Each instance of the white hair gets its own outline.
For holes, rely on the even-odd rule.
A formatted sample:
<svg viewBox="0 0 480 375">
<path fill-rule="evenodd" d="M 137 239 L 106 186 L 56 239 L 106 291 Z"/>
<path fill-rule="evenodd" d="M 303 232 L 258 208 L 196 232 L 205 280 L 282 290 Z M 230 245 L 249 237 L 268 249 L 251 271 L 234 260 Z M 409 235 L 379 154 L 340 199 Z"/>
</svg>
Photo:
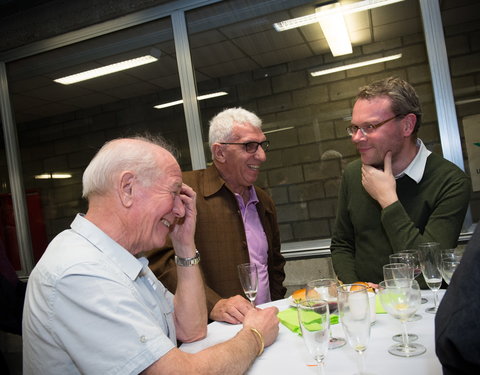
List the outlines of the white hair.
<svg viewBox="0 0 480 375">
<path fill-rule="evenodd" d="M 136 173 L 141 182 L 144 186 L 148 186 L 160 176 L 163 171 L 159 168 L 157 154 L 154 147 L 148 146 L 159 146 L 172 153 L 171 147 L 160 137 L 144 136 L 138 136 L 136 137 L 114 139 L 104 144 L 91 161 L 85 170 L 83 175 L 82 182 L 83 186 L 82 197 L 87 198 L 92 195 L 101 195 L 105 194 L 114 188 L 114 181 L 116 176 L 123 171 L 129 170 Z"/>
<path fill-rule="evenodd" d="M 261 119 L 255 114 L 240 107 L 235 108 L 229 108 L 219 113 L 211 119 L 209 130 L 209 145 L 211 150 L 213 143 L 230 141 L 232 134 L 234 125 L 239 124 L 249 124 L 260 129 L 261 129 L 262 123 Z"/>
</svg>

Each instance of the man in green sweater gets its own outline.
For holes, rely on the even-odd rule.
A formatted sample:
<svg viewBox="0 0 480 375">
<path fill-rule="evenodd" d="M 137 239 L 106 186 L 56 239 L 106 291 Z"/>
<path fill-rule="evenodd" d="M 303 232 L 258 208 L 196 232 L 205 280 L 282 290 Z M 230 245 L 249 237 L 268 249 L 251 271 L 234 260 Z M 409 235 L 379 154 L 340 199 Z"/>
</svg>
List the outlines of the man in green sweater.
<svg viewBox="0 0 480 375">
<path fill-rule="evenodd" d="M 427 150 L 422 141 L 417 136 L 422 114 L 418 96 L 411 85 L 400 78 L 389 77 L 361 88 L 354 104 L 351 125 L 346 129 L 360 154 L 360 159 L 352 162 L 345 168 L 340 189 L 337 215 L 331 246 L 332 259 L 338 278 L 345 283 L 364 281 L 377 283 L 383 279 L 382 265 L 389 263 L 389 255 L 407 249 L 415 248 L 418 243 L 433 241 L 439 242 L 442 248 L 455 247 L 461 230 L 471 193 L 471 185 L 468 176 L 454 164 Z"/>
</svg>

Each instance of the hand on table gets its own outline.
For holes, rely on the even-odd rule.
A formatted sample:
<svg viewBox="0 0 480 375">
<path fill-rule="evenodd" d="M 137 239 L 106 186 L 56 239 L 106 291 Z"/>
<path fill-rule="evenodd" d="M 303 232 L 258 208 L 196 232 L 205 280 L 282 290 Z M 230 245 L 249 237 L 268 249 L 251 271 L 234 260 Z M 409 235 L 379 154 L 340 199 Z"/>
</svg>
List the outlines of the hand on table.
<svg viewBox="0 0 480 375">
<path fill-rule="evenodd" d="M 384 208 L 397 201 L 398 197 L 396 191 L 396 183 L 395 178 L 392 173 L 391 156 L 391 152 L 389 151 L 385 154 L 384 165 L 384 169 L 381 170 L 369 165 L 363 164 L 362 167 L 362 185 L 371 197 L 374 199 Z"/>
<path fill-rule="evenodd" d="M 239 324 L 243 322 L 247 312 L 254 309 L 251 303 L 246 299 L 240 295 L 236 295 L 227 299 L 221 299 L 217 302 L 213 308 L 210 313 L 210 319 L 217 321 L 223 321 L 232 324 Z"/>
</svg>

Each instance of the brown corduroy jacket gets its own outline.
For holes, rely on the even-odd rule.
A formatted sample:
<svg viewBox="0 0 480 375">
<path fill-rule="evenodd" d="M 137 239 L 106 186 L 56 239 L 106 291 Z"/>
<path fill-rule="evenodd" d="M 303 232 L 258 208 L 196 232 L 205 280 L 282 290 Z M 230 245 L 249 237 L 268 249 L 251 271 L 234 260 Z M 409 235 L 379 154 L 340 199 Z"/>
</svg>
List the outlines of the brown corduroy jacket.
<svg viewBox="0 0 480 375">
<path fill-rule="evenodd" d="M 206 169 L 187 172 L 183 173 L 183 182 L 192 187 L 197 194 L 197 220 L 195 238 L 196 245 L 201 257 L 200 265 L 204 276 L 208 311 L 209 313 L 220 298 L 228 298 L 238 294 L 243 295 L 243 291 L 239 281 L 237 269 L 238 264 L 249 262 L 249 255 L 243 222 L 235 196 L 227 187 L 213 164 Z M 284 270 L 285 260 L 280 251 L 280 239 L 275 206 L 269 195 L 262 189 L 255 187 L 258 198 L 257 210 L 265 232 L 268 243 L 268 264 L 270 291 L 272 300 L 284 298 L 286 288 L 282 286 L 285 276 Z M 174 251 L 170 243 L 165 248 L 153 250 L 148 254 L 151 269 L 162 283 L 174 294 L 177 281 L 176 268 L 174 261 Z"/>
</svg>

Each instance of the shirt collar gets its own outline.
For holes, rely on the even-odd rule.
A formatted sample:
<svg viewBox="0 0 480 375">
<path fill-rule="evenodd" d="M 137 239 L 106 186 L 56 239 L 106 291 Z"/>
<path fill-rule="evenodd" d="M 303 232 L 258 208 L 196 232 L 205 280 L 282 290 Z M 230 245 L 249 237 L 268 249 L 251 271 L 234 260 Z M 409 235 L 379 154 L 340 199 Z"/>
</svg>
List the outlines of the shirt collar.
<svg viewBox="0 0 480 375">
<path fill-rule="evenodd" d="M 416 143 L 419 148 L 417 153 L 415 157 L 412 161 L 402 172 L 395 176 L 396 179 L 400 178 L 406 175 L 413 179 L 417 184 L 420 182 L 423 176 L 426 165 L 427 159 L 431 152 L 426 148 L 421 139 L 417 138 L 417 142 Z"/>
<path fill-rule="evenodd" d="M 145 265 L 143 263 L 115 241 L 94 224 L 85 218 L 83 214 L 77 214 L 77 215 L 71 225 L 71 229 L 91 243 L 100 251 L 103 253 L 113 262 L 132 280 L 136 279 Z"/>
</svg>

